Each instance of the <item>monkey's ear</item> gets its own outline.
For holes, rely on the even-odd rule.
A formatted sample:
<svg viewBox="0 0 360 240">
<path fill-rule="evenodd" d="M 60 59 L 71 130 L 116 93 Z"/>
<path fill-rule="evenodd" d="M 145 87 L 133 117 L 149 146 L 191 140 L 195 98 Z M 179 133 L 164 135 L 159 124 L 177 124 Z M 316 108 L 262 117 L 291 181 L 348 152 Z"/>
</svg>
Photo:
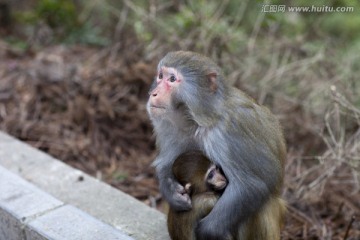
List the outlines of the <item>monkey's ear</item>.
<svg viewBox="0 0 360 240">
<path fill-rule="evenodd" d="M 217 89 L 218 85 L 217 84 L 217 73 L 215 72 L 211 72 L 207 74 L 207 78 L 209 83 L 210 89 L 213 93 L 215 93 Z"/>
</svg>

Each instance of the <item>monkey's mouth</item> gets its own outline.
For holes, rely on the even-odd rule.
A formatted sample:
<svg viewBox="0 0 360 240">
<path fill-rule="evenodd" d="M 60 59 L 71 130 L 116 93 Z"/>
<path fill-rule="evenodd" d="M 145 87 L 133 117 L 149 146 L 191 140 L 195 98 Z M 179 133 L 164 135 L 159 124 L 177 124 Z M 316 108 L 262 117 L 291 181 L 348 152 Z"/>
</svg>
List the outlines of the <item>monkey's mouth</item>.
<svg viewBox="0 0 360 240">
<path fill-rule="evenodd" d="M 166 114 L 166 108 L 162 106 L 154 105 L 150 105 L 150 111 L 151 115 L 155 117 L 156 116 L 162 116 L 165 112 Z"/>
<path fill-rule="evenodd" d="M 165 111 L 166 108 L 162 106 L 151 105 L 150 108 L 153 109 L 164 109 Z"/>
</svg>

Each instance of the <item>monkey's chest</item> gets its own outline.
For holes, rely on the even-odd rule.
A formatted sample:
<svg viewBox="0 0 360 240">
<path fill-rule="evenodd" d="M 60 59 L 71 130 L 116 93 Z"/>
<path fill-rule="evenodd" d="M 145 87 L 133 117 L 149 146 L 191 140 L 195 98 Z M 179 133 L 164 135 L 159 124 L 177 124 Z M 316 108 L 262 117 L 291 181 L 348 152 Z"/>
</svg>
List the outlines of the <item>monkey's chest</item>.
<svg viewBox="0 0 360 240">
<path fill-rule="evenodd" d="M 206 130 L 208 131 L 203 131 L 201 135 L 199 135 L 196 139 L 197 143 L 206 156 L 214 163 L 218 163 L 218 157 L 222 158 L 227 156 L 229 151 L 229 145 L 227 139 L 221 131 L 222 130 Z"/>
</svg>

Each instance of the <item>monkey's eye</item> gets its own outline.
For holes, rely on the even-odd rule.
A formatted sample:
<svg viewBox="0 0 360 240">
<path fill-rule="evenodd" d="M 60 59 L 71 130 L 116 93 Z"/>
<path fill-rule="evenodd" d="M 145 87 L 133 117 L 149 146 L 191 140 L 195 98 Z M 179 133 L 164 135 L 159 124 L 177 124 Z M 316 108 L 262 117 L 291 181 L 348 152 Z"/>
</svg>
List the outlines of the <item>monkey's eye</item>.
<svg viewBox="0 0 360 240">
<path fill-rule="evenodd" d="M 207 178 L 210 179 L 212 179 L 214 175 L 214 171 L 216 170 L 211 170 L 209 173 Z"/>
<path fill-rule="evenodd" d="M 161 79 L 163 78 L 163 74 L 164 73 L 160 72 L 158 78 Z"/>
<path fill-rule="evenodd" d="M 170 78 L 170 82 L 175 82 L 176 80 L 176 78 L 173 74 Z"/>
</svg>

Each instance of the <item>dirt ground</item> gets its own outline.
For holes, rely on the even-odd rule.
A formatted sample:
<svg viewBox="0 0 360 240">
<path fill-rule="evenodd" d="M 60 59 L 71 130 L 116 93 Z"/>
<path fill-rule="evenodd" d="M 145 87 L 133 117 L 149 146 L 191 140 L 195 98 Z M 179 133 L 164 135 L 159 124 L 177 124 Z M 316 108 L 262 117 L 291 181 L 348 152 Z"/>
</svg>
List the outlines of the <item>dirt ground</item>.
<svg viewBox="0 0 360 240">
<path fill-rule="evenodd" d="M 116 45 L 101 49 L 79 46 L 54 46 L 43 49 L 20 52 L 0 40 L 0 129 L 39 149 L 120 189 L 152 207 L 163 210 L 163 203 L 151 163 L 156 155 L 152 128 L 145 109 L 148 89 L 155 73 L 155 67 L 158 59 L 144 60 L 142 49 L 134 44 L 128 45 Z M 299 157 L 302 153 L 297 150 L 296 145 L 315 146 L 326 154 L 326 150 L 318 137 L 304 130 L 292 131 L 296 127 L 301 128 L 304 118 L 292 109 L 282 121 L 287 137 L 289 149 L 284 190 L 284 196 L 288 203 L 288 213 L 282 239 L 331 239 L 360 239 L 360 199 L 359 188 L 355 186 L 352 180 L 356 178 L 346 165 L 337 165 L 331 178 L 327 178 L 326 183 L 317 185 L 314 181 L 322 173 L 322 169 L 315 164 L 315 159 L 306 159 Z"/>
</svg>

